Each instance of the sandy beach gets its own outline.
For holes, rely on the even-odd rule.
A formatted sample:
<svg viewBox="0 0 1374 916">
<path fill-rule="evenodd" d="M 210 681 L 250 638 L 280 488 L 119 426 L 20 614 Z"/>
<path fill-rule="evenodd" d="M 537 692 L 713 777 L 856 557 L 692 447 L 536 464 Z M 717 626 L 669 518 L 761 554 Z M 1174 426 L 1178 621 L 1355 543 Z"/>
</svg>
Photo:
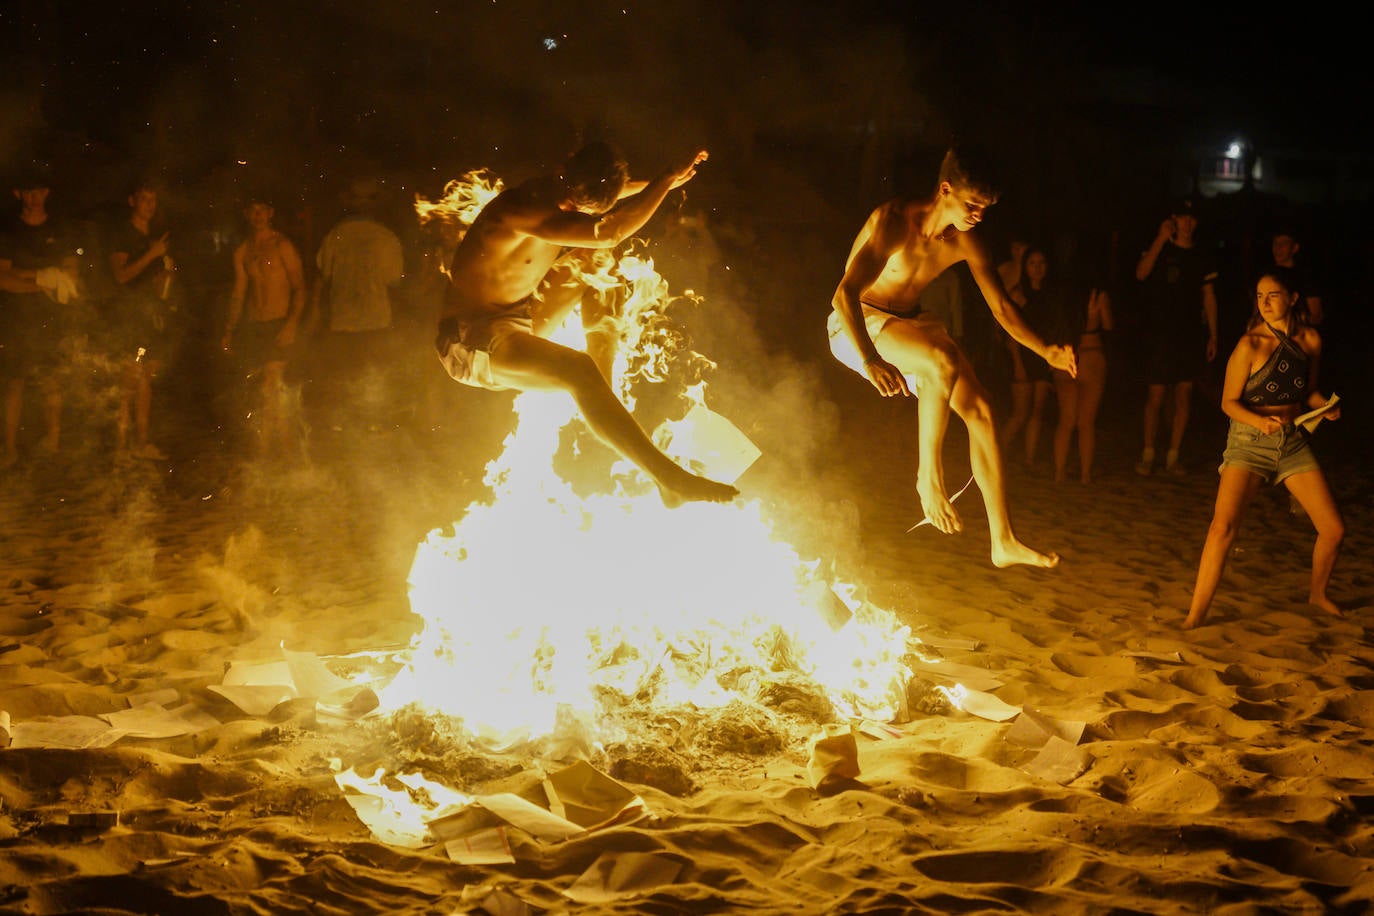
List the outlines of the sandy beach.
<svg viewBox="0 0 1374 916">
<path fill-rule="evenodd" d="M 171 403 L 162 418 L 169 461 L 114 464 L 93 430 L 57 460 L 27 460 L 0 480 L 0 702 L 18 742 L 0 753 L 0 911 L 11 913 L 419 913 L 1364 912 L 1374 895 L 1371 667 L 1370 481 L 1338 425 L 1323 428 L 1326 464 L 1350 531 L 1332 591 L 1350 615 L 1333 619 L 1304 605 L 1311 528 L 1278 491 L 1261 494 L 1240 537 L 1209 624 L 1187 635 L 1180 628 L 1216 481 L 1202 454 L 1221 426 L 1200 419 L 1195 470 L 1185 479 L 1134 476 L 1134 417 L 1104 423 L 1097 483 L 1053 485 L 1046 470 L 1010 473 L 1013 519 L 1026 542 L 1063 554 L 1059 569 L 993 568 L 977 490 L 960 499 L 967 530 L 955 537 L 919 527 L 914 493 L 875 483 L 912 460 L 914 407 L 871 397 L 858 379 L 801 354 L 805 390 L 774 395 L 811 401 L 814 432 L 802 448 L 796 430 L 750 422 L 742 401 L 720 403 L 764 450 L 739 484 L 803 555 L 829 558 L 834 570 L 924 641 L 906 715 L 881 733 L 798 706 L 737 703 L 709 714 L 660 711 L 652 740 L 492 748 L 473 742 L 454 721 L 409 711 L 331 719 L 313 696 L 286 697 L 253 715 L 215 690 L 232 667 L 304 652 L 342 680 L 401 656 L 419 628 L 405 585 L 418 543 L 484 497 L 482 472 L 510 425 L 509 397 L 455 388 L 446 426 L 421 432 L 405 420 L 348 436 L 318 430 L 299 464 L 267 467 L 241 460 L 243 445 L 192 405 Z M 553 840 L 504 823 L 498 864 L 462 864 L 446 841 L 389 842 L 362 819 L 339 782 L 340 771 L 413 773 L 466 795 L 540 797 L 544 777 L 581 761 L 634 794 L 638 818 Z M 36 725 L 102 720 L 149 700 L 182 730 L 168 737 L 65 735 L 66 748 Z M 857 769 L 818 792 L 812 741 L 827 727 L 852 737 Z M 1013 711 L 1002 722 L 955 707 L 941 690 L 966 681 Z M 949 434 L 951 476 L 967 475 L 966 437 L 956 423 Z"/>
</svg>

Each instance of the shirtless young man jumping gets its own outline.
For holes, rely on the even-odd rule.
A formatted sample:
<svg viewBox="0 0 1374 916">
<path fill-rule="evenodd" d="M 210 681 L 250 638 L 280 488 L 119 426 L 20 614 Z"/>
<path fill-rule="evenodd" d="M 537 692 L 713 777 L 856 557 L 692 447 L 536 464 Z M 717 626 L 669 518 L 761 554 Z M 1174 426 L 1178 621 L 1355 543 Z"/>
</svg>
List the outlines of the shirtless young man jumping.
<svg viewBox="0 0 1374 916">
<path fill-rule="evenodd" d="M 952 149 L 944 157 L 934 195 L 927 198 L 892 200 L 873 211 L 853 244 L 843 277 L 835 293 L 828 327 L 832 352 L 842 363 L 867 378 L 884 397 L 917 394 L 919 418 L 917 492 L 928 520 L 943 533 L 962 531 L 962 523 L 947 494 L 942 461 L 943 441 L 951 408 L 965 423 L 969 432 L 972 473 L 984 497 L 990 527 L 992 563 L 999 568 L 1019 564 L 1049 568 L 1058 564 L 1058 554 L 1034 551 L 1016 538 L 1008 514 L 1002 463 L 988 396 L 967 358 L 938 319 L 920 314 L 919 296 L 937 275 L 965 260 L 995 319 L 1015 340 L 1056 367 L 1076 376 L 1075 354 L 1070 346 L 1048 346 L 1026 323 L 1005 290 L 983 244 L 972 231 L 999 196 L 988 180 Z"/>
<path fill-rule="evenodd" d="M 739 494 L 735 487 L 689 473 L 660 451 L 613 392 L 595 361 L 586 353 L 548 340 L 574 302 L 567 297 L 544 298 L 540 289 L 564 248 L 612 249 L 647 223 L 669 192 L 690 180 L 707 155 L 703 150 L 648 182 L 629 182 L 627 166 L 616 150 L 604 143 L 590 143 L 567 158 L 555 172 L 506 189 L 483 208 L 454 253 L 436 348 L 447 373 L 461 383 L 493 390 L 562 390 L 572 395 L 586 423 L 596 435 L 643 470 L 657 485 L 666 505 L 675 506 L 687 501 L 729 501 Z"/>
</svg>

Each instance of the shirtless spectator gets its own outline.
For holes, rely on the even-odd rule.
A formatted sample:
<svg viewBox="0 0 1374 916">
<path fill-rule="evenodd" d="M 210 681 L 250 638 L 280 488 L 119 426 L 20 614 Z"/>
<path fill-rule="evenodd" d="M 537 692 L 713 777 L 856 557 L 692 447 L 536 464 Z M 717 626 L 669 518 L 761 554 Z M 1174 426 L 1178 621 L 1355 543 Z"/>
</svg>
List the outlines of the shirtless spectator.
<svg viewBox="0 0 1374 916">
<path fill-rule="evenodd" d="M 260 389 L 258 443 L 258 457 L 289 456 L 290 442 L 284 378 L 285 370 L 306 302 L 306 290 L 302 264 L 297 248 L 285 235 L 273 228 L 274 206 L 260 197 L 250 200 L 244 211 L 250 235 L 236 248 L 233 256 L 235 280 L 229 303 L 227 320 L 221 343 L 223 350 L 234 353 L 249 376 L 257 379 Z"/>
<path fill-rule="evenodd" d="M 0 325 L 0 373 L 4 386 L 4 444 L 0 467 L 10 467 L 19 460 L 17 440 L 22 418 L 24 389 L 30 380 L 36 380 L 44 393 L 45 434 L 39 444 L 40 451 L 55 455 L 60 448 L 62 393 L 56 373 L 60 363 L 60 343 L 70 324 L 69 304 L 77 297 L 79 263 L 75 238 L 63 222 L 50 216 L 46 207 L 52 184 L 44 167 L 35 167 L 14 179 L 13 194 L 20 203 L 20 214 L 0 230 L 0 314 L 6 319 Z"/>
<path fill-rule="evenodd" d="M 170 302 L 173 262 L 168 252 L 170 232 L 154 225 L 158 206 L 158 190 L 148 182 L 139 183 L 128 198 L 130 217 L 113 230 L 107 244 L 111 272 L 118 288 L 114 297 L 110 336 L 120 368 L 122 389 L 116 416 L 116 455 L 155 460 L 165 460 L 166 455 L 148 440 L 153 384 L 173 344 Z M 134 434 L 132 447 L 128 442 L 131 420 Z"/>
<path fill-rule="evenodd" d="M 1076 376 L 1075 354 L 1070 346 L 1048 346 L 1023 320 L 974 230 L 999 194 L 976 166 L 953 149 L 946 152 L 932 196 L 894 199 L 874 210 L 855 239 L 834 298 L 828 326 L 832 352 L 841 362 L 864 377 L 884 396 L 918 396 L 918 461 L 916 489 L 926 516 L 934 527 L 947 534 L 962 530 L 962 522 L 948 495 L 942 458 L 943 442 L 951 409 L 963 420 L 968 430 L 973 477 L 982 493 L 990 526 L 992 563 L 1000 568 L 1018 564 L 1053 568 L 1060 556 L 1036 551 L 1019 541 L 1013 531 L 1007 508 L 1003 466 L 988 396 L 967 359 L 940 320 L 921 313 L 920 294 L 937 276 L 962 261 L 966 263 L 994 318 L 1014 340 L 1054 367 Z"/>
<path fill-rule="evenodd" d="M 655 482 L 666 505 L 675 506 L 685 501 L 729 501 L 738 494 L 734 487 L 689 473 L 661 452 L 615 395 L 591 356 L 546 338 L 560 326 L 574 300 L 565 296 L 554 309 L 536 295 L 565 248 L 614 249 L 651 218 L 669 192 L 689 181 L 708 154 L 703 150 L 648 182 L 629 182 L 625 160 L 608 144 L 592 142 L 571 155 L 555 171 L 504 190 L 482 209 L 456 250 L 449 271 L 451 278 L 436 345 L 444 369 L 457 381 L 480 388 L 565 391 L 573 397 L 591 431 L 639 467 Z"/>
</svg>

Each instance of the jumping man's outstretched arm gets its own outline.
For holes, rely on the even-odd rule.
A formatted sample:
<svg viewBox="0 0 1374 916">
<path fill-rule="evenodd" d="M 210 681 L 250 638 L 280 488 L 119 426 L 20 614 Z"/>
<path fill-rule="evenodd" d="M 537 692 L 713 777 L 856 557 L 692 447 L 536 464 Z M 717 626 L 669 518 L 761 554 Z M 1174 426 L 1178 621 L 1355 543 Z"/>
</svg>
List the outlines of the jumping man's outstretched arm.
<svg viewBox="0 0 1374 916">
<path fill-rule="evenodd" d="M 1060 345 L 1050 346 L 1025 322 L 1020 310 L 1007 293 L 998 274 L 992 266 L 985 250 L 977 238 L 969 232 L 959 237 L 966 248 L 966 259 L 971 272 L 995 320 L 1019 343 L 1042 357 L 1053 367 L 1063 370 L 1076 377 L 1076 356 L 1071 346 Z"/>
<path fill-rule="evenodd" d="M 861 296 L 880 276 L 891 254 L 900 240 L 901 227 L 898 223 L 895 208 L 888 205 L 873 211 L 860 233 L 832 301 L 847 334 L 862 356 L 864 368 L 871 383 L 884 396 L 911 395 L 905 377 L 899 369 L 882 358 L 869 334 L 862 315 Z"/>
</svg>

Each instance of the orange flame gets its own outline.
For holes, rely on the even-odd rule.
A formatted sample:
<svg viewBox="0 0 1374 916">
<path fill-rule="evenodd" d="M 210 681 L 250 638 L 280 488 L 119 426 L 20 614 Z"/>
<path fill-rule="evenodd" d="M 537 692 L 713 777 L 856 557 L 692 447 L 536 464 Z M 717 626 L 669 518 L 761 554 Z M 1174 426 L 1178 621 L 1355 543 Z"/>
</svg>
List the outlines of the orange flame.
<svg viewBox="0 0 1374 916">
<path fill-rule="evenodd" d="M 570 396 L 524 391 L 514 401 L 518 423 L 485 473 L 494 499 L 469 506 L 450 534 L 433 530 L 417 550 L 409 578 L 411 608 L 425 623 L 412 645 L 408 668 L 383 692 L 383 709 L 418 703 L 431 710 L 460 718 L 473 733 L 504 736 L 549 734 L 562 714 L 600 724 L 616 699 L 715 707 L 736 700 L 755 701 L 768 680 L 784 674 L 809 680 L 842 716 L 889 720 L 904 715 L 909 630 L 888 613 L 827 582 L 787 544 L 776 538 L 758 500 L 665 508 L 651 482 L 626 461 L 616 466 L 613 492 L 580 497 L 552 469 L 561 429 L 578 417 Z M 684 359 L 699 373 L 711 360 L 687 349 L 664 312 L 675 299 L 653 262 L 632 246 L 620 254 L 575 252 L 559 262 L 573 281 L 614 302 L 608 318 L 618 341 L 613 384 L 632 409 L 631 382 L 662 384 L 678 375 Z M 447 187 L 444 201 L 426 213 L 455 213 L 470 222 L 499 181 L 480 171 Z M 839 597 L 850 617 L 838 630 L 826 621 L 823 605 Z M 576 346 L 579 329 L 570 321 L 552 338 Z M 705 383 L 696 381 L 683 398 L 704 405 Z"/>
</svg>

